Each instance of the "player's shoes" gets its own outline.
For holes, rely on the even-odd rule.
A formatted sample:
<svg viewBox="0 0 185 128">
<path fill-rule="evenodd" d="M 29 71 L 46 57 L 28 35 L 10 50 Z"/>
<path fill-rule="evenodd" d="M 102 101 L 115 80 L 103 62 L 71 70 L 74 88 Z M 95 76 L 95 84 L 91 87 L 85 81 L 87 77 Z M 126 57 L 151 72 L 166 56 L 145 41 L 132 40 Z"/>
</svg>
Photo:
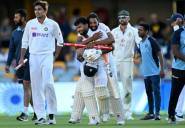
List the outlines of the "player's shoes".
<svg viewBox="0 0 185 128">
<path fill-rule="evenodd" d="M 161 120 L 161 119 L 160 115 L 156 115 L 155 118 L 155 120 Z"/>
<path fill-rule="evenodd" d="M 134 120 L 134 117 L 133 116 L 129 116 L 125 119 L 130 120 Z"/>
<path fill-rule="evenodd" d="M 184 116 L 175 115 L 176 121 L 181 122 L 185 120 L 183 117 Z"/>
<path fill-rule="evenodd" d="M 109 118 L 110 118 L 109 114 L 103 114 L 102 117 L 102 121 L 104 122 L 108 122 Z"/>
<path fill-rule="evenodd" d="M 88 124 L 91 125 L 98 125 L 99 123 L 100 122 L 96 120 L 95 117 L 94 117 L 90 118 L 90 119 Z"/>
<path fill-rule="evenodd" d="M 57 123 L 56 122 L 55 115 L 53 114 L 49 114 L 48 123 L 49 125 L 53 125 Z"/>
<path fill-rule="evenodd" d="M 124 125 L 125 123 L 124 119 L 119 115 L 117 115 L 116 118 L 117 124 L 120 125 Z"/>
<path fill-rule="evenodd" d="M 35 112 L 32 118 L 32 121 L 36 121 L 37 119 L 36 113 Z"/>
<path fill-rule="evenodd" d="M 47 119 L 41 118 L 40 119 L 35 121 L 35 125 L 47 125 L 49 123 L 45 120 Z"/>
<path fill-rule="evenodd" d="M 69 118 L 71 119 L 67 122 L 73 124 L 80 123 L 80 119 Z"/>
<path fill-rule="evenodd" d="M 168 118 L 168 123 L 171 124 L 176 124 L 176 118 L 173 116 L 172 116 Z"/>
<path fill-rule="evenodd" d="M 18 117 L 15 118 L 19 121 L 28 121 L 28 115 L 22 112 Z"/>
<path fill-rule="evenodd" d="M 125 117 L 126 120 L 134 120 L 134 116 L 133 118 L 132 113 L 128 112 L 126 112 Z"/>
<path fill-rule="evenodd" d="M 139 120 L 154 120 L 155 118 L 154 114 L 151 114 L 149 113 L 144 117 Z"/>
</svg>

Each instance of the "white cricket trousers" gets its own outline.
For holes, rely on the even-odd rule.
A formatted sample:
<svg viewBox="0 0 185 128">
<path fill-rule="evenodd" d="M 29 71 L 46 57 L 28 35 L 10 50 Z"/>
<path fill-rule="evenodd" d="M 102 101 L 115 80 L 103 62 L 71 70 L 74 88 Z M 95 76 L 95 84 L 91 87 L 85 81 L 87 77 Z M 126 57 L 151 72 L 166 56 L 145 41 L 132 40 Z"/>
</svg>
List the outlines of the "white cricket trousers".
<svg viewBox="0 0 185 128">
<path fill-rule="evenodd" d="M 48 53 L 50 54 L 30 54 L 30 61 L 29 59 L 30 67 L 31 86 L 32 92 L 33 104 L 34 110 L 36 114 L 38 119 L 43 118 L 47 119 L 46 118 L 46 113 L 51 114 L 55 114 L 57 111 L 57 107 L 56 96 L 55 91 L 53 85 L 54 85 L 53 72 L 53 62 L 54 58 L 53 57 L 53 53 Z M 47 113 L 46 111 L 47 109 Z"/>
<path fill-rule="evenodd" d="M 123 108 L 125 112 L 131 115 L 132 114 L 131 109 L 131 105 L 132 93 L 132 89 L 133 73 L 133 61 L 123 61 L 121 62 L 116 62 L 116 64 L 117 70 L 120 75 L 121 83 L 122 81 L 123 90 L 123 94 L 121 94 L 123 99 Z"/>
</svg>

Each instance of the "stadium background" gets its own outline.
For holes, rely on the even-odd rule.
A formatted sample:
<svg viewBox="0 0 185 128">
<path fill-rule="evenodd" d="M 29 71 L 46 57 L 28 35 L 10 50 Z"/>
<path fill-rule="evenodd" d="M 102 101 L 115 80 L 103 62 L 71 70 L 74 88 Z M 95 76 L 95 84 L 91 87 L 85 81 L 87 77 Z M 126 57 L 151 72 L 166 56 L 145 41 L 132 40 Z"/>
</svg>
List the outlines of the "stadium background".
<svg viewBox="0 0 185 128">
<path fill-rule="evenodd" d="M 173 12 L 177 12 L 185 14 L 185 0 L 47 0 L 50 5 L 49 10 L 48 17 L 55 19 L 59 23 L 64 36 L 65 42 L 69 42 L 74 43 L 76 39 L 76 35 L 73 24 L 74 20 L 79 16 L 87 16 L 90 12 L 95 11 L 100 16 L 100 20 L 106 24 L 111 28 L 115 27 L 117 24 L 117 12 L 122 9 L 128 10 L 131 14 L 131 24 L 135 26 L 139 23 L 144 21 L 152 24 L 153 21 L 152 16 L 158 16 L 158 27 L 161 22 L 166 26 L 158 33 L 162 35 L 161 47 L 165 58 L 165 69 L 166 77 L 162 80 L 161 85 L 162 104 L 161 105 L 162 111 L 166 112 L 168 105 L 169 96 L 171 84 L 170 83 L 170 77 L 171 73 L 170 68 L 171 63 L 170 44 L 170 36 L 172 32 L 169 25 L 166 20 Z M 7 56 L 9 39 L 11 35 L 11 31 L 14 29 L 13 18 L 14 13 L 16 9 L 20 8 L 24 8 L 27 10 L 29 19 L 34 17 L 33 9 L 32 4 L 35 0 L 7 0 L 5 1 L 0 1 L 0 13 L 1 11 L 0 20 L 0 113 L 2 113 L 10 115 L 14 115 L 23 109 L 22 89 L 22 85 L 18 84 L 14 75 L 14 68 L 11 69 L 11 73 L 7 74 L 4 71 L 4 67 L 6 62 Z M 71 111 L 71 106 L 73 101 L 72 96 L 74 92 L 76 82 L 79 78 L 79 64 L 75 58 L 75 50 L 72 48 L 64 47 L 59 58 L 57 60 L 54 65 L 55 90 L 57 94 L 58 108 L 59 112 L 67 112 Z M 134 82 L 133 103 L 132 110 L 136 113 L 141 113 L 147 110 L 147 103 L 142 76 L 138 65 L 135 65 L 134 72 Z M 156 25 L 153 30 L 155 30 L 158 28 Z M 184 108 L 185 111 L 185 105 Z"/>
</svg>

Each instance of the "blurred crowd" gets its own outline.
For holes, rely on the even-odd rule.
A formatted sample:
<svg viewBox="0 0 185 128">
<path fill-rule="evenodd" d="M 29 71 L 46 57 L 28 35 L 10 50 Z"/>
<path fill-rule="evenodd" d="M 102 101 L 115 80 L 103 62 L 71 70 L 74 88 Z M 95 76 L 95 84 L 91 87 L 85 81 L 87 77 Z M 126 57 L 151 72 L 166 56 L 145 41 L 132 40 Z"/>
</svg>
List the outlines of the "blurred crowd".
<svg viewBox="0 0 185 128">
<path fill-rule="evenodd" d="M 166 79 L 170 78 L 171 72 L 171 60 L 172 58 L 171 53 L 171 49 L 170 40 L 172 32 L 170 25 L 165 21 L 161 21 L 157 14 L 153 12 L 147 20 L 143 17 L 138 18 L 134 23 L 130 23 L 136 27 L 137 27 L 137 24 L 144 22 L 149 22 L 151 31 L 151 35 L 156 38 L 160 46 L 161 46 L 162 52 L 164 56 L 165 62 L 165 69 Z M 79 63 L 76 59 L 76 57 L 75 48 L 71 47 L 63 47 L 59 57 L 58 56 L 57 60 L 54 65 L 54 76 L 56 81 L 71 81 L 78 80 L 80 74 L 79 73 Z M 12 68 L 11 74 L 6 74 L 4 71 L 4 67 L 6 62 L 9 44 L 10 39 L 11 35 L 12 32 L 15 27 L 9 16 L 0 21 L 0 82 L 4 81 L 8 81 L 14 80 L 16 79 L 14 75 L 14 69 Z M 74 21 L 80 16 L 81 16 L 81 12 L 79 8 L 74 9 L 72 13 L 72 16 L 69 20 L 66 16 L 66 8 L 62 7 L 59 11 L 56 11 L 51 14 L 47 16 L 51 18 L 58 22 L 62 32 L 63 32 L 64 41 L 66 42 L 75 43 L 77 38 L 77 34 L 75 31 Z M 116 23 L 110 25 L 110 18 L 106 9 L 99 9 L 95 12 L 100 16 L 100 20 L 109 26 L 110 28 L 117 24 Z M 140 72 L 140 69 L 138 65 L 135 65 L 134 73 L 134 77 L 137 78 L 141 78 L 142 76 Z"/>
</svg>

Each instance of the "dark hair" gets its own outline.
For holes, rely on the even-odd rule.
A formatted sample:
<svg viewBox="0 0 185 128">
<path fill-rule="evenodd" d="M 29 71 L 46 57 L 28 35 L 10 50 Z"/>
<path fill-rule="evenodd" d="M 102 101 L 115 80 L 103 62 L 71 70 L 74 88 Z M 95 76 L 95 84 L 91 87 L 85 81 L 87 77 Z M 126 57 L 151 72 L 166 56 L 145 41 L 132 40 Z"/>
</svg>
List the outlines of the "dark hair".
<svg viewBox="0 0 185 128">
<path fill-rule="evenodd" d="M 47 10 L 49 5 L 47 1 L 38 0 L 34 2 L 33 5 L 34 7 L 38 5 L 39 5 L 46 11 Z"/>
<path fill-rule="evenodd" d="M 99 17 L 98 16 L 95 12 L 91 12 L 87 18 L 88 23 L 91 17 L 92 18 L 96 18 L 99 22 Z"/>
<path fill-rule="evenodd" d="M 150 31 L 150 27 L 149 24 L 143 23 L 142 23 L 138 25 L 143 27 L 145 31 Z"/>
<path fill-rule="evenodd" d="M 79 17 L 79 19 L 78 17 L 74 23 L 75 26 L 77 26 L 81 23 L 82 24 L 88 24 L 88 22 L 86 18 L 84 17 Z"/>
<path fill-rule="evenodd" d="M 15 11 L 15 14 L 20 14 L 20 16 L 26 18 L 27 17 L 27 13 L 25 9 L 19 9 Z"/>
</svg>

